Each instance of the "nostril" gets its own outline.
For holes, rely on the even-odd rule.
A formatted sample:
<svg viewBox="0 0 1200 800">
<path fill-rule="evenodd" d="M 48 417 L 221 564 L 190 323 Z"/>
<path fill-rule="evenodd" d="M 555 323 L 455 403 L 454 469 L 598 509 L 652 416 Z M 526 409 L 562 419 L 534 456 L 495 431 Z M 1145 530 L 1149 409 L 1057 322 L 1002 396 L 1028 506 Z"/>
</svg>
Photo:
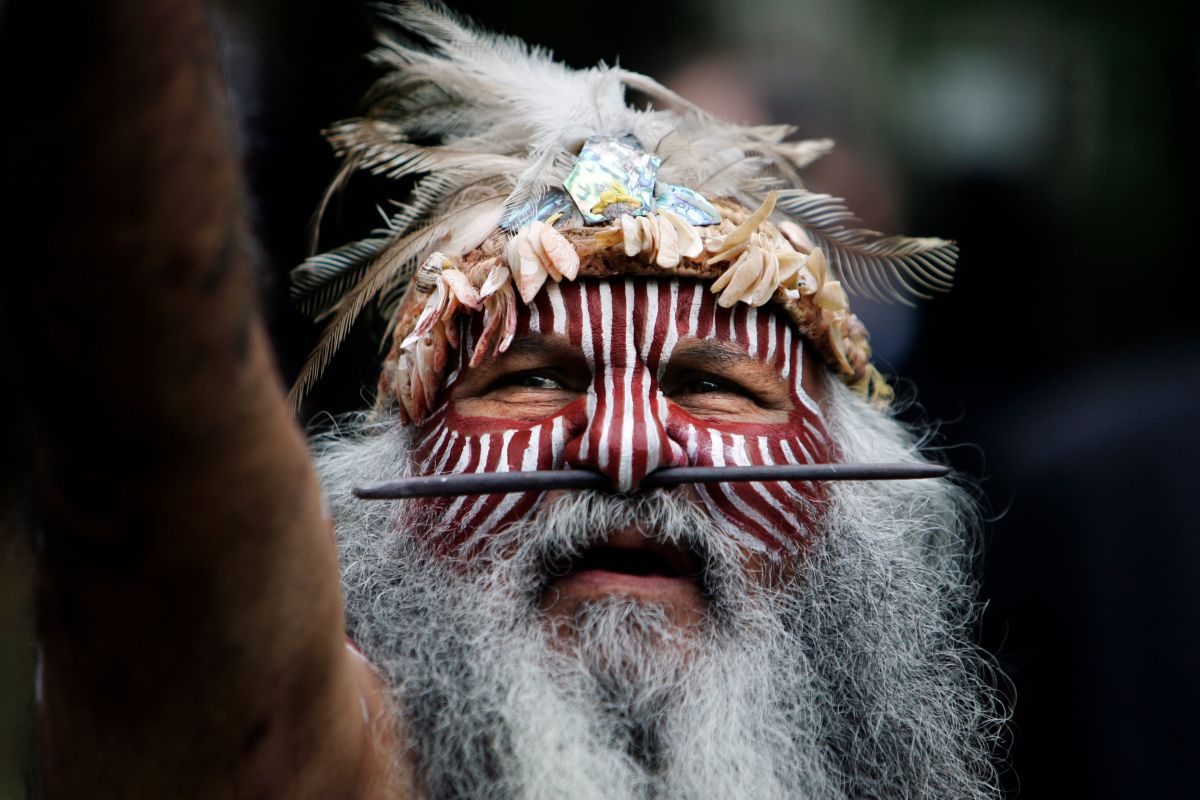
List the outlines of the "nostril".
<svg viewBox="0 0 1200 800">
<path fill-rule="evenodd" d="M 657 436 L 643 434 L 640 430 L 631 436 L 618 436 L 621 430 L 612 431 L 610 436 L 589 438 L 590 430 L 569 445 L 564 452 L 564 462 L 572 468 L 598 472 L 608 477 L 616 493 L 627 494 L 637 491 L 647 475 L 661 469 L 689 465 L 689 460 L 683 447 L 666 436 L 665 431 L 660 429 Z"/>
<path fill-rule="evenodd" d="M 631 491 L 636 485 L 629 470 L 625 468 L 630 462 L 618 448 L 612 448 L 592 425 L 580 436 L 567 446 L 564 455 L 564 461 L 570 468 L 597 472 L 606 476 L 613 485 L 614 492 L 625 493 Z"/>
<path fill-rule="evenodd" d="M 684 446 L 668 435 L 665 437 L 668 444 L 670 455 L 669 463 L 662 464 L 663 467 L 679 467 L 692 465 Z"/>
</svg>

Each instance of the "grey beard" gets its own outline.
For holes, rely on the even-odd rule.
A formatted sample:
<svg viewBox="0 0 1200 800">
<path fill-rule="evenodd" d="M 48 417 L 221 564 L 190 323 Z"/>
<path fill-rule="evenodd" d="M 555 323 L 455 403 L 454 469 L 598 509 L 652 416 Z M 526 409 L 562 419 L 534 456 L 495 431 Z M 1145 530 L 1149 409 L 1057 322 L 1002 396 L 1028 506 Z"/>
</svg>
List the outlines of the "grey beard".
<svg viewBox="0 0 1200 800">
<path fill-rule="evenodd" d="M 338 525 L 349 634 L 388 679 L 405 743 L 416 756 L 422 791 L 430 798 L 835 798 L 848 797 L 967 798 L 996 796 L 992 756 L 1003 717 L 988 662 L 970 641 L 976 610 L 971 576 L 973 511 L 961 490 L 946 481 L 833 483 L 823 531 L 808 545 L 802 562 L 782 585 L 766 588 L 747 575 L 740 551 L 686 494 L 658 492 L 632 496 L 574 493 L 499 533 L 465 570 L 453 566 L 406 532 L 429 522 L 405 517 L 398 533 L 400 504 L 355 502 L 348 488 L 395 474 L 406 464 L 407 445 L 399 429 L 367 430 L 355 423 L 353 431 L 316 443 L 318 458 Z M 709 607 L 704 625 L 682 631 L 656 606 L 619 597 L 581 607 L 565 633 L 548 624 L 536 605 L 548 578 L 546 567 L 633 523 L 701 555 Z M 917 460 L 914 441 L 901 427 L 833 385 L 826 419 L 847 460 Z"/>
</svg>

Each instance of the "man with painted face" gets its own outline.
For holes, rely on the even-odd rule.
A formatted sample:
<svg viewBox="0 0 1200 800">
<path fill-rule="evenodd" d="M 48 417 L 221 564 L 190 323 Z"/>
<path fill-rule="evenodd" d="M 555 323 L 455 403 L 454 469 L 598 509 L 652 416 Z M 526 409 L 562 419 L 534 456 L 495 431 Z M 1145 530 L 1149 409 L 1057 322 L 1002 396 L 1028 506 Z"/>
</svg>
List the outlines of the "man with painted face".
<svg viewBox="0 0 1200 800">
<path fill-rule="evenodd" d="M 139 26 L 111 26 L 101 65 L 152 78 L 123 100 L 143 140 L 172 144 L 105 161 L 89 186 L 134 185 L 139 199 L 96 214 L 87 248 L 94 261 L 126 265 L 121 293 L 92 273 L 77 276 L 86 300 L 67 299 L 74 327 L 120 358 L 80 412 L 57 396 L 31 412 L 41 466 L 39 746 L 49 796 L 550 798 L 987 797 L 995 794 L 991 754 L 997 715 L 984 661 L 972 644 L 971 505 L 948 481 L 715 481 L 647 489 L 654 476 L 676 468 L 896 462 L 923 464 L 915 439 L 887 415 L 889 394 L 841 283 L 879 294 L 945 289 L 955 250 L 943 240 L 890 238 L 850 228 L 839 200 L 803 189 L 795 172 L 829 148 L 828 142 L 786 142 L 787 129 L 723 124 L 644 76 L 617 69 L 568 70 L 519 42 L 485 36 L 438 9 L 412 2 L 386 12 L 414 41 L 385 36 L 377 55 L 388 68 L 366 117 L 335 126 L 330 137 L 346 161 L 335 187 L 359 169 L 417 182 L 379 233 L 310 259 L 293 272 L 295 299 L 331 322 L 292 394 L 308 389 L 363 307 L 376 302 L 392 323 L 375 406 L 312 444 L 326 504 L 278 390 L 248 284 L 234 168 L 205 85 L 205 58 L 179 59 L 201 24 L 193 7 L 130 55 Z M 353 489 L 394 477 L 537 472 L 602 474 L 606 488 L 462 493 L 383 502 L 357 499 Z M 35 358 L 14 356 L 21 374 L 52 385 L 80 340 L 9 303 L 8 342 L 32 326 L 40 341 Z M 97 468 L 118 443 L 142 460 L 130 474 Z M 19 293 L 32 301 L 51 296 L 53 282 L 25 276 Z M 657 107 L 638 111 L 625 104 L 626 88 L 647 94 Z M 96 147 L 117 141 L 116 130 L 94 122 Z M 342 619 L 329 517 L 340 552 Z M 195 187 L 181 211 L 178 185 Z"/>
</svg>

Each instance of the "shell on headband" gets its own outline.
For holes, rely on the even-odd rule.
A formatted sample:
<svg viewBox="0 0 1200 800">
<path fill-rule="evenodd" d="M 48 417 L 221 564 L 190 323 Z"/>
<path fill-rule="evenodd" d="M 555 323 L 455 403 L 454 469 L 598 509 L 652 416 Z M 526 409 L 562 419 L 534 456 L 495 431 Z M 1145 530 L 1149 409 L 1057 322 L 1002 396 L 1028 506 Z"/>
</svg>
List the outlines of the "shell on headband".
<svg viewBox="0 0 1200 800">
<path fill-rule="evenodd" d="M 453 259 L 438 253 L 425 263 L 435 265 L 443 277 L 439 280 L 419 279 L 397 313 L 392 346 L 381 375 L 379 402 L 396 401 L 403 419 L 420 419 L 432 404 L 431 388 L 440 385 L 445 361 L 429 354 L 443 352 L 451 336 L 446 311 L 454 295 L 445 289 L 471 275 L 480 286 L 453 306 L 457 313 L 480 313 L 479 297 L 505 297 L 504 313 L 484 309 L 484 331 L 471 364 L 504 351 L 515 327 L 515 296 L 528 305 L 548 281 L 575 280 L 582 277 L 604 278 L 627 274 L 686 277 L 707 281 L 721 306 L 775 304 L 787 314 L 837 374 L 867 398 L 885 403 L 892 391 L 871 363 L 867 331 L 851 312 L 842 284 L 832 277 L 826 256 L 800 233 L 787 234 L 769 219 L 778 197 L 772 192 L 754 212 L 725 200 L 712 203 L 718 223 L 696 227 L 669 207 L 636 217 L 625 213 L 605 225 L 557 229 L 555 219 L 530 221 L 512 236 L 500 257 L 484 248 Z M 435 327 L 431 320 L 440 320 L 446 329 Z"/>
</svg>

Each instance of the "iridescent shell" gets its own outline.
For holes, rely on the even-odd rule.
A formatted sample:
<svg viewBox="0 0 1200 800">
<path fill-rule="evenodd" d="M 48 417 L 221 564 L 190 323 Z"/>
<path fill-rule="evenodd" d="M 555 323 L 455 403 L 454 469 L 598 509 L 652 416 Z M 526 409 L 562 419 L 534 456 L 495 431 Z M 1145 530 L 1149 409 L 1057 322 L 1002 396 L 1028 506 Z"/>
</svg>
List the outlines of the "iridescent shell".
<svg viewBox="0 0 1200 800">
<path fill-rule="evenodd" d="M 499 223 L 499 227 L 504 230 L 519 230 L 534 221 L 544 221 L 557 213 L 561 212 L 568 216 L 573 215 L 575 211 L 575 206 L 570 196 L 562 190 L 554 188 L 549 190 L 536 202 L 528 201 L 506 212 Z"/>
<path fill-rule="evenodd" d="M 654 199 L 656 210 L 669 210 L 679 215 L 693 225 L 702 226 L 717 224 L 722 220 L 718 210 L 698 192 L 684 186 L 659 182 L 657 186 L 657 193 Z"/>
<path fill-rule="evenodd" d="M 573 168 L 563 184 L 586 222 L 592 224 L 618 219 L 621 214 L 640 216 L 654 211 L 655 178 L 661 159 L 646 152 L 636 138 L 628 134 L 619 138 L 591 136 L 582 149 Z"/>
</svg>

